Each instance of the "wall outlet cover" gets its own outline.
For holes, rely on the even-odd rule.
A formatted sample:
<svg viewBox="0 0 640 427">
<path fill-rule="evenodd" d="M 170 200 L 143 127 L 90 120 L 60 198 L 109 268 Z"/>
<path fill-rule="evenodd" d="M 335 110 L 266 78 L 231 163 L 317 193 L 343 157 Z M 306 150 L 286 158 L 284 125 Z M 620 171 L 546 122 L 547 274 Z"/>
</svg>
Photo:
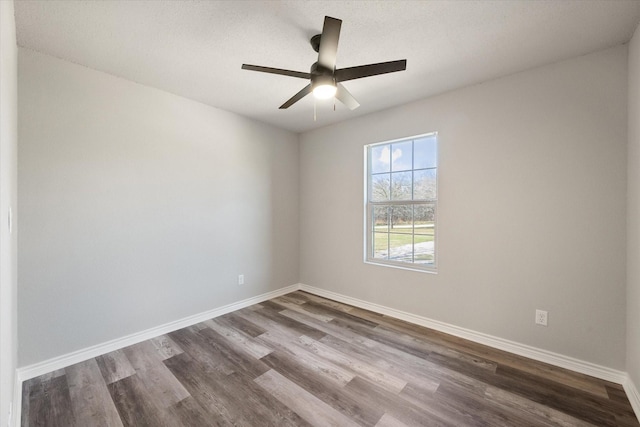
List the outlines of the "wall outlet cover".
<svg viewBox="0 0 640 427">
<path fill-rule="evenodd" d="M 548 325 L 548 312 L 546 311 L 537 309 L 535 315 L 535 323 L 539 325 L 546 326 Z"/>
</svg>

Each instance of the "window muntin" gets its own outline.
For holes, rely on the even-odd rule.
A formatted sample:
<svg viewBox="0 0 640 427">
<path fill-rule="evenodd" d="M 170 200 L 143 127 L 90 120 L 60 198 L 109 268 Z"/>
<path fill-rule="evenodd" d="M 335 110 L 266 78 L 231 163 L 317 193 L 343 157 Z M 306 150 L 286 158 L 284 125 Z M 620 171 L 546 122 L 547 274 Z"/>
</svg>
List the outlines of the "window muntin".
<svg viewBox="0 0 640 427">
<path fill-rule="evenodd" d="M 420 270 L 434 271 L 436 266 L 436 250 L 437 166 L 437 133 L 433 133 L 410 138 L 366 146 L 367 183 L 366 200 L 366 261 L 376 263 Z"/>
</svg>

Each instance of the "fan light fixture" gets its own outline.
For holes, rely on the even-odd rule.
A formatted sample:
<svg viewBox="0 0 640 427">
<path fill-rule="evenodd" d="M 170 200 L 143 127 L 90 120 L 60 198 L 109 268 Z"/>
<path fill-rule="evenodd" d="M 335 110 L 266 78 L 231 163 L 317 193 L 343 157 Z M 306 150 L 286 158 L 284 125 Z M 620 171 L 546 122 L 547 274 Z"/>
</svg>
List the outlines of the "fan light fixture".
<svg viewBox="0 0 640 427">
<path fill-rule="evenodd" d="M 332 84 L 320 84 L 313 89 L 313 93 L 316 99 L 328 99 L 334 97 L 337 91 L 337 87 Z"/>
<path fill-rule="evenodd" d="M 337 86 L 334 79 L 332 75 L 326 74 L 318 74 L 312 77 L 312 81 L 311 85 L 313 94 L 316 99 L 327 99 L 331 98 L 335 96 L 337 92 Z"/>
</svg>

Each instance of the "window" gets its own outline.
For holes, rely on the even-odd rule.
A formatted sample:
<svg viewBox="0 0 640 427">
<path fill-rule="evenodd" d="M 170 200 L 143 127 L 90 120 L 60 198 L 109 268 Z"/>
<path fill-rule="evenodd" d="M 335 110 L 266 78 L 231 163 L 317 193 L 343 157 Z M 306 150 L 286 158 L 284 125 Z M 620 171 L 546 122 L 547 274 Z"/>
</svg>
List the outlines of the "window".
<svg viewBox="0 0 640 427">
<path fill-rule="evenodd" d="M 437 177 L 437 133 L 432 133 L 411 138 L 366 146 L 366 223 L 365 242 L 367 262 L 428 271 L 435 271 L 436 263 L 435 245 L 436 241 Z"/>
</svg>

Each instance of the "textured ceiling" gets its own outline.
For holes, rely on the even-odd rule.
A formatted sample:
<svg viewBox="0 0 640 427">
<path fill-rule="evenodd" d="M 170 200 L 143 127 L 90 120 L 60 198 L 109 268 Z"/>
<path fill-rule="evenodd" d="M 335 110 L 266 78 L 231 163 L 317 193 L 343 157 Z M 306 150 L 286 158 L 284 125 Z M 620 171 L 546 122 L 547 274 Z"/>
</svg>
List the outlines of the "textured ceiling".
<svg viewBox="0 0 640 427">
<path fill-rule="evenodd" d="M 81 1 L 18 1 L 15 6 L 18 45 L 25 47 L 297 132 L 308 130 L 522 70 L 624 43 L 629 40 L 640 19 L 640 0 L 472 1 Z M 407 71 L 345 82 L 345 86 L 360 102 L 361 108 L 351 111 L 338 103 L 334 112 L 332 101 L 318 101 L 315 122 L 313 96 L 308 96 L 287 110 L 278 110 L 279 105 L 306 85 L 305 80 L 241 70 L 241 63 L 247 63 L 307 72 L 317 57 L 308 40 L 321 31 L 325 14 L 343 20 L 337 60 L 338 68 L 407 58 Z"/>
</svg>

